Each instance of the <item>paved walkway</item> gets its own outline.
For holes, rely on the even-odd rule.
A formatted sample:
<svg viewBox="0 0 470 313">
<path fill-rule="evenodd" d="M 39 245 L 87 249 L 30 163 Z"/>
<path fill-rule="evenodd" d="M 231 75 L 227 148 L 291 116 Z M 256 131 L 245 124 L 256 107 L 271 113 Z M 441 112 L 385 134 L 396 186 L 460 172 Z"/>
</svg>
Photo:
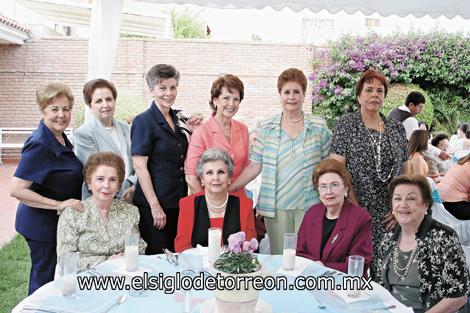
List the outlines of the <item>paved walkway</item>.
<svg viewBox="0 0 470 313">
<path fill-rule="evenodd" d="M 16 168 L 17 164 L 2 164 L 0 167 L 0 247 L 2 246 L 10 240 L 15 236 L 16 232 L 14 228 L 15 218 L 18 201 L 9 195 L 10 183 L 11 178 Z"/>
</svg>

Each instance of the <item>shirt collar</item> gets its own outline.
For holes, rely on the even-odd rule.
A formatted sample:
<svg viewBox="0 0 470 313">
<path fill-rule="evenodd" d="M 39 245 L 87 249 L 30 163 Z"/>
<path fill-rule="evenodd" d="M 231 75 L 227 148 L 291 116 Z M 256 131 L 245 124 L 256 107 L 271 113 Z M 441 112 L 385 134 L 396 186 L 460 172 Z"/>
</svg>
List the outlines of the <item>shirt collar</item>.
<svg viewBox="0 0 470 313">
<path fill-rule="evenodd" d="M 42 118 L 41 120 L 38 127 L 39 131 L 42 133 L 49 143 L 49 145 L 53 151 L 56 156 L 59 157 L 62 153 L 67 152 L 69 152 L 72 148 L 73 150 L 73 146 L 70 142 L 67 137 L 63 132 L 62 136 L 64 139 L 66 146 L 61 145 L 59 142 L 55 137 L 51 130 L 46 126 Z"/>
<path fill-rule="evenodd" d="M 165 124 L 165 119 L 162 113 L 155 103 L 155 101 L 152 101 L 150 108 L 151 111 L 155 117 L 157 122 L 160 124 Z M 170 109 L 169 113 L 175 125 L 177 125 L 177 118 L 176 114 L 180 111 L 178 110 L 176 110 Z"/>
<path fill-rule="evenodd" d="M 405 105 L 400 105 L 402 106 L 398 107 L 400 110 L 405 111 L 411 113 L 410 109 Z"/>
</svg>

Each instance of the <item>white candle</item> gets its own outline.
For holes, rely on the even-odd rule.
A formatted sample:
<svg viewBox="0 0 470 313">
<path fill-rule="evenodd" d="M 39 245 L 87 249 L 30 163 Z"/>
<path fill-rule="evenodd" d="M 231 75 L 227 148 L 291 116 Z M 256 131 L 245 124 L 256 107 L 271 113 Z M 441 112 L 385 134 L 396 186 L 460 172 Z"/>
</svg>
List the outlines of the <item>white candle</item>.
<svg viewBox="0 0 470 313">
<path fill-rule="evenodd" d="M 139 254 L 138 247 L 136 246 L 126 246 L 125 249 L 125 262 L 126 270 L 129 271 L 136 271 L 138 268 Z"/>
<path fill-rule="evenodd" d="M 295 267 L 295 262 L 296 250 L 294 249 L 284 249 L 283 252 L 283 269 L 286 270 L 293 270 Z"/>
<path fill-rule="evenodd" d="M 208 234 L 208 259 L 211 263 L 215 262 L 218 258 L 220 254 L 221 238 L 222 233 L 220 228 L 210 228 Z"/>
<path fill-rule="evenodd" d="M 65 296 L 71 296 L 75 294 L 76 290 L 77 281 L 76 276 L 75 274 L 67 274 L 62 276 L 61 281 L 61 287 L 62 295 Z"/>
</svg>

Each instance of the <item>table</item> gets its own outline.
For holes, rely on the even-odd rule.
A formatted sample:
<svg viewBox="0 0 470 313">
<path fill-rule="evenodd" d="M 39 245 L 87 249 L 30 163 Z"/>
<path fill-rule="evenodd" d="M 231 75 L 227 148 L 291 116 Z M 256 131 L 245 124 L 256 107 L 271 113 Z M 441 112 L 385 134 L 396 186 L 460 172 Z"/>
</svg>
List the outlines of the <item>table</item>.
<svg viewBox="0 0 470 313">
<path fill-rule="evenodd" d="M 50 282 L 39 289 L 32 295 L 26 298 L 13 309 L 12 313 L 26 312 L 31 313 L 35 310 L 24 310 L 24 307 L 41 305 L 45 310 L 36 312 L 58 312 L 62 313 L 79 312 L 102 313 L 111 308 L 109 312 L 116 313 L 132 312 L 179 313 L 183 312 L 186 291 L 178 290 L 170 294 L 165 294 L 162 290 L 139 292 L 133 290 L 129 291 L 117 290 L 79 290 L 76 298 L 66 298 L 61 296 L 58 282 Z M 373 290 L 368 292 L 370 299 L 348 304 L 331 291 L 281 290 L 261 290 L 259 298 L 270 305 L 273 313 L 339 313 L 343 312 L 352 313 L 373 312 L 373 309 L 389 305 L 395 305 L 394 309 L 377 311 L 381 312 L 412 312 L 395 299 L 387 290 L 373 282 Z M 200 253 L 185 251 L 180 257 L 180 263 L 177 267 L 169 263 L 163 255 L 145 256 L 140 256 L 139 263 L 139 269 L 144 268 L 148 270 L 148 274 L 158 276 L 161 272 L 166 276 L 174 275 L 178 272 L 188 268 L 198 271 L 204 267 L 205 259 Z M 258 257 L 263 266 L 264 271 L 271 275 L 276 276 L 276 272 L 282 265 L 282 255 L 259 255 Z M 192 290 L 193 313 L 202 313 L 200 309 L 203 303 L 213 297 L 213 291 L 203 290 Z M 310 260 L 298 257 L 303 262 L 309 266 L 302 272 L 302 276 L 317 276 L 329 270 Z M 96 267 L 96 271 L 103 273 L 110 273 L 123 265 L 123 258 L 105 261 Z M 111 307 L 118 297 L 125 293 L 129 293 L 128 300 L 121 304 Z M 79 274 L 85 276 L 92 276 L 91 271 Z M 318 300 L 327 307 L 319 309 Z M 295 278 L 289 277 L 289 283 Z"/>
</svg>

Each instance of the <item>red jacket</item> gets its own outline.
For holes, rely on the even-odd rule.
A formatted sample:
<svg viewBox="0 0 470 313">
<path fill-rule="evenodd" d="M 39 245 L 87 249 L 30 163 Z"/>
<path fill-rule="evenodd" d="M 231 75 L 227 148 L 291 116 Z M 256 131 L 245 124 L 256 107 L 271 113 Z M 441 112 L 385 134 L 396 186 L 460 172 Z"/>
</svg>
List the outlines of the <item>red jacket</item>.
<svg viewBox="0 0 470 313">
<path fill-rule="evenodd" d="M 192 244 L 192 239 L 195 210 L 194 204 L 197 197 L 204 196 L 204 191 L 180 199 L 179 206 L 180 209 L 179 216 L 177 234 L 175 240 L 175 251 L 179 252 L 193 247 Z M 253 207 L 252 206 L 252 200 L 244 196 L 242 196 L 238 193 L 230 193 L 230 197 L 235 197 L 240 201 L 239 209 L 240 231 L 244 231 L 246 235 L 246 240 L 250 240 L 252 238 L 256 238 Z M 226 210 L 231 210 L 230 206 L 228 205 Z"/>
</svg>

